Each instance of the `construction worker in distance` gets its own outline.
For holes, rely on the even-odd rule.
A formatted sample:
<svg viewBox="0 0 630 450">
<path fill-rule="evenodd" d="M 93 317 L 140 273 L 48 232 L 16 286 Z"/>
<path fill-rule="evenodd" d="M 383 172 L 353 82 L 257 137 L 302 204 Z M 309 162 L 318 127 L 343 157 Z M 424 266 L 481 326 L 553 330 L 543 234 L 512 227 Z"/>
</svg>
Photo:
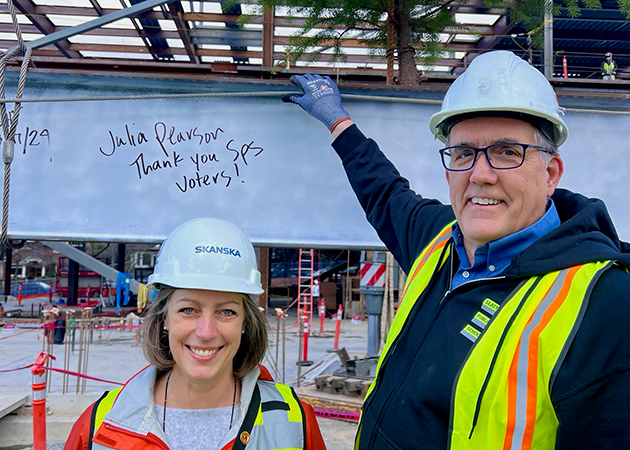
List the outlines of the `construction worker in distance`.
<svg viewBox="0 0 630 450">
<path fill-rule="evenodd" d="M 376 376 L 364 402 L 356 440 L 356 449 L 449 449 L 453 450 L 552 449 L 561 450 L 630 448 L 630 245 L 619 240 L 604 203 L 557 187 L 565 167 L 558 149 L 569 136 L 553 90 L 543 74 L 509 51 L 492 51 L 475 58 L 464 73 L 455 80 L 444 97 L 441 110 L 431 117 L 429 127 L 445 147 L 432 156 L 442 163 L 449 189 L 451 206 L 419 196 L 372 140 L 365 137 L 342 106 L 339 91 L 330 78 L 311 75 L 291 77 L 304 94 L 285 97 L 325 124 L 335 139 L 332 145 L 340 157 L 349 180 L 370 222 L 408 275 L 400 305 L 378 363 Z M 410 152 L 409 158 L 425 158 Z"/>
<path fill-rule="evenodd" d="M 186 222 L 172 231 L 162 245 L 148 287 L 159 290 L 144 319 L 143 351 L 150 365 L 128 380 L 123 387 L 106 393 L 85 411 L 74 425 L 64 449 L 151 449 L 162 450 L 295 449 L 326 450 L 312 407 L 301 402 L 290 387 L 274 382 L 266 368 L 260 365 L 267 348 L 267 320 L 251 297 L 263 293 L 253 245 L 237 226 L 219 219 L 201 218 Z"/>
<path fill-rule="evenodd" d="M 605 80 L 615 80 L 616 70 L 617 70 L 617 66 L 615 62 L 612 58 L 612 53 L 608 51 L 605 55 L 605 60 L 601 64 L 601 68 L 602 78 Z"/>
</svg>

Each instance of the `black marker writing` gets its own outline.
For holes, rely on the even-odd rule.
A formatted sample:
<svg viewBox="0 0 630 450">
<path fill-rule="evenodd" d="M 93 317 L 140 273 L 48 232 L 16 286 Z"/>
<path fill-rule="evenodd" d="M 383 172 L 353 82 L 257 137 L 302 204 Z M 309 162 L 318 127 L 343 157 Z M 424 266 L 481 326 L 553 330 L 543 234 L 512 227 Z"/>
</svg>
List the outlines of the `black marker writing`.
<svg viewBox="0 0 630 450">
<path fill-rule="evenodd" d="M 183 131 L 177 131 L 174 126 L 169 127 L 163 122 L 157 122 L 154 126 L 155 137 L 163 152 L 168 156 L 166 148 L 167 145 L 173 146 L 180 143 L 190 141 L 197 141 L 198 145 L 207 144 L 217 139 L 219 132 L 223 133 L 222 128 L 216 128 L 214 132 L 202 132 L 198 130 L 198 127 L 194 127 L 182 132 Z"/>
<path fill-rule="evenodd" d="M 176 185 L 182 193 L 186 193 L 189 189 L 191 190 L 199 187 L 206 186 L 216 185 L 219 183 L 220 179 L 225 180 L 225 187 L 229 187 L 232 177 L 223 171 L 212 176 L 206 174 L 202 175 L 197 171 L 194 177 L 189 178 L 185 174 L 183 177 L 183 183 L 175 182 Z"/>
<path fill-rule="evenodd" d="M 213 154 L 195 154 L 194 156 L 190 156 L 191 161 L 195 164 L 197 170 L 200 170 L 200 164 L 205 164 L 209 162 L 219 162 L 219 160 L 216 154 L 212 153 Z"/>
<path fill-rule="evenodd" d="M 257 147 L 253 146 L 254 140 L 247 144 L 243 144 L 240 148 L 240 150 L 233 147 L 234 139 L 231 139 L 226 145 L 226 149 L 234 153 L 233 161 L 236 162 L 240 157 L 245 165 L 248 165 L 247 156 L 250 150 L 257 151 L 252 156 L 256 157 L 261 154 L 264 150 L 262 147 Z"/>
<path fill-rule="evenodd" d="M 111 143 L 110 144 L 111 149 L 108 151 L 103 150 L 103 147 L 99 147 L 99 151 L 106 156 L 112 156 L 118 148 L 129 145 L 133 147 L 137 146 L 144 143 L 149 142 L 146 136 L 143 132 L 139 132 L 135 135 L 130 131 L 129 126 L 125 123 L 125 136 L 120 136 L 116 135 L 110 130 L 108 131 L 110 138 Z"/>
<path fill-rule="evenodd" d="M 144 160 L 144 154 L 140 153 L 134 162 L 129 165 L 131 166 L 135 165 L 136 167 L 139 179 L 142 179 L 143 175 L 146 176 L 151 172 L 156 171 L 162 169 L 169 168 L 178 167 L 178 164 L 182 162 L 183 158 L 174 151 L 172 154 L 172 160 L 156 160 L 151 163 L 147 165 Z"/>
</svg>

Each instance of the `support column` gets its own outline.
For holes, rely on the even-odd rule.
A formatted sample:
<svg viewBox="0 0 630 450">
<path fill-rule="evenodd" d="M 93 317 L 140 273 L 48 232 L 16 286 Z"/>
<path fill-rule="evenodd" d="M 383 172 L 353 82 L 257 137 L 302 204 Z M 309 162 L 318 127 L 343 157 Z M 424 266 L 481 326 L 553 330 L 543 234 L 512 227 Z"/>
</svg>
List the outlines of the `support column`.
<svg viewBox="0 0 630 450">
<path fill-rule="evenodd" d="M 68 277 L 68 291 L 67 306 L 76 306 L 78 302 L 78 292 L 79 270 L 79 264 L 75 261 L 69 258 Z"/>
<path fill-rule="evenodd" d="M 125 260 L 126 244 L 122 243 L 118 243 L 117 264 L 117 270 L 124 273 L 125 271 Z"/>
<path fill-rule="evenodd" d="M 550 2 L 546 2 L 545 9 L 546 9 L 544 17 L 544 74 L 547 79 L 553 77 L 554 62 L 553 31 L 553 15 L 547 9 L 551 8 Z"/>
<path fill-rule="evenodd" d="M 269 304 L 268 295 L 269 282 L 270 272 L 269 268 L 270 268 L 269 260 L 270 254 L 268 247 L 259 247 L 259 270 L 261 274 L 261 278 L 262 288 L 264 292 L 258 296 L 258 305 L 263 308 L 267 309 Z"/>
<path fill-rule="evenodd" d="M 12 248 L 8 247 L 6 248 L 5 265 L 5 271 L 4 294 L 6 295 L 10 295 L 11 284 L 12 264 Z"/>
<path fill-rule="evenodd" d="M 273 41 L 274 31 L 274 27 L 275 7 L 271 7 L 263 13 L 263 49 L 262 54 L 263 58 L 262 65 L 265 68 L 269 68 L 273 66 L 273 61 L 274 45 Z"/>
</svg>

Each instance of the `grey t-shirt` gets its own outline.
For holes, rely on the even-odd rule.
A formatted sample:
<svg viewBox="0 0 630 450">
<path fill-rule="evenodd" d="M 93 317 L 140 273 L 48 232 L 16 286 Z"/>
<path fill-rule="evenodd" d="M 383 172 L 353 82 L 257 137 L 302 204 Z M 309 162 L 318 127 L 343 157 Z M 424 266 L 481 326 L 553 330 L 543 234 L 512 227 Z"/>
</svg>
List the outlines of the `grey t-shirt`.
<svg viewBox="0 0 630 450">
<path fill-rule="evenodd" d="M 231 422 L 236 425 L 240 418 L 240 404 L 235 404 L 234 408 L 231 406 L 207 409 L 180 409 L 167 407 L 165 419 L 165 431 L 167 443 L 172 450 L 218 450 L 223 439 L 229 430 Z M 158 421 L 162 423 L 164 409 L 162 405 L 155 404 L 155 410 Z M 232 418 L 232 409 L 234 412 Z"/>
</svg>

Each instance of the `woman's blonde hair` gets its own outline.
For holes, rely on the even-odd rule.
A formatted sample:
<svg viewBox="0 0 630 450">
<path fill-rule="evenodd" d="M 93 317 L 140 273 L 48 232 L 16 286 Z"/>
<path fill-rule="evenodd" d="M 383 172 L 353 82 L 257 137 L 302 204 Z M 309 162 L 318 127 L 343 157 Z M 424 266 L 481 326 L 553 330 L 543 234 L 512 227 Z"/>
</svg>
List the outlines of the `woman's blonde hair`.
<svg viewBox="0 0 630 450">
<path fill-rule="evenodd" d="M 162 371 L 170 370 L 175 364 L 170 350 L 168 332 L 165 328 L 165 321 L 170 299 L 176 289 L 168 286 L 161 286 L 154 300 L 147 310 L 144 320 L 144 327 L 143 350 L 148 361 Z M 241 343 L 233 361 L 233 370 L 236 377 L 241 378 L 263 361 L 267 348 L 267 322 L 265 316 L 247 293 L 242 295 L 245 314 L 244 321 L 244 332 L 241 337 Z"/>
</svg>

